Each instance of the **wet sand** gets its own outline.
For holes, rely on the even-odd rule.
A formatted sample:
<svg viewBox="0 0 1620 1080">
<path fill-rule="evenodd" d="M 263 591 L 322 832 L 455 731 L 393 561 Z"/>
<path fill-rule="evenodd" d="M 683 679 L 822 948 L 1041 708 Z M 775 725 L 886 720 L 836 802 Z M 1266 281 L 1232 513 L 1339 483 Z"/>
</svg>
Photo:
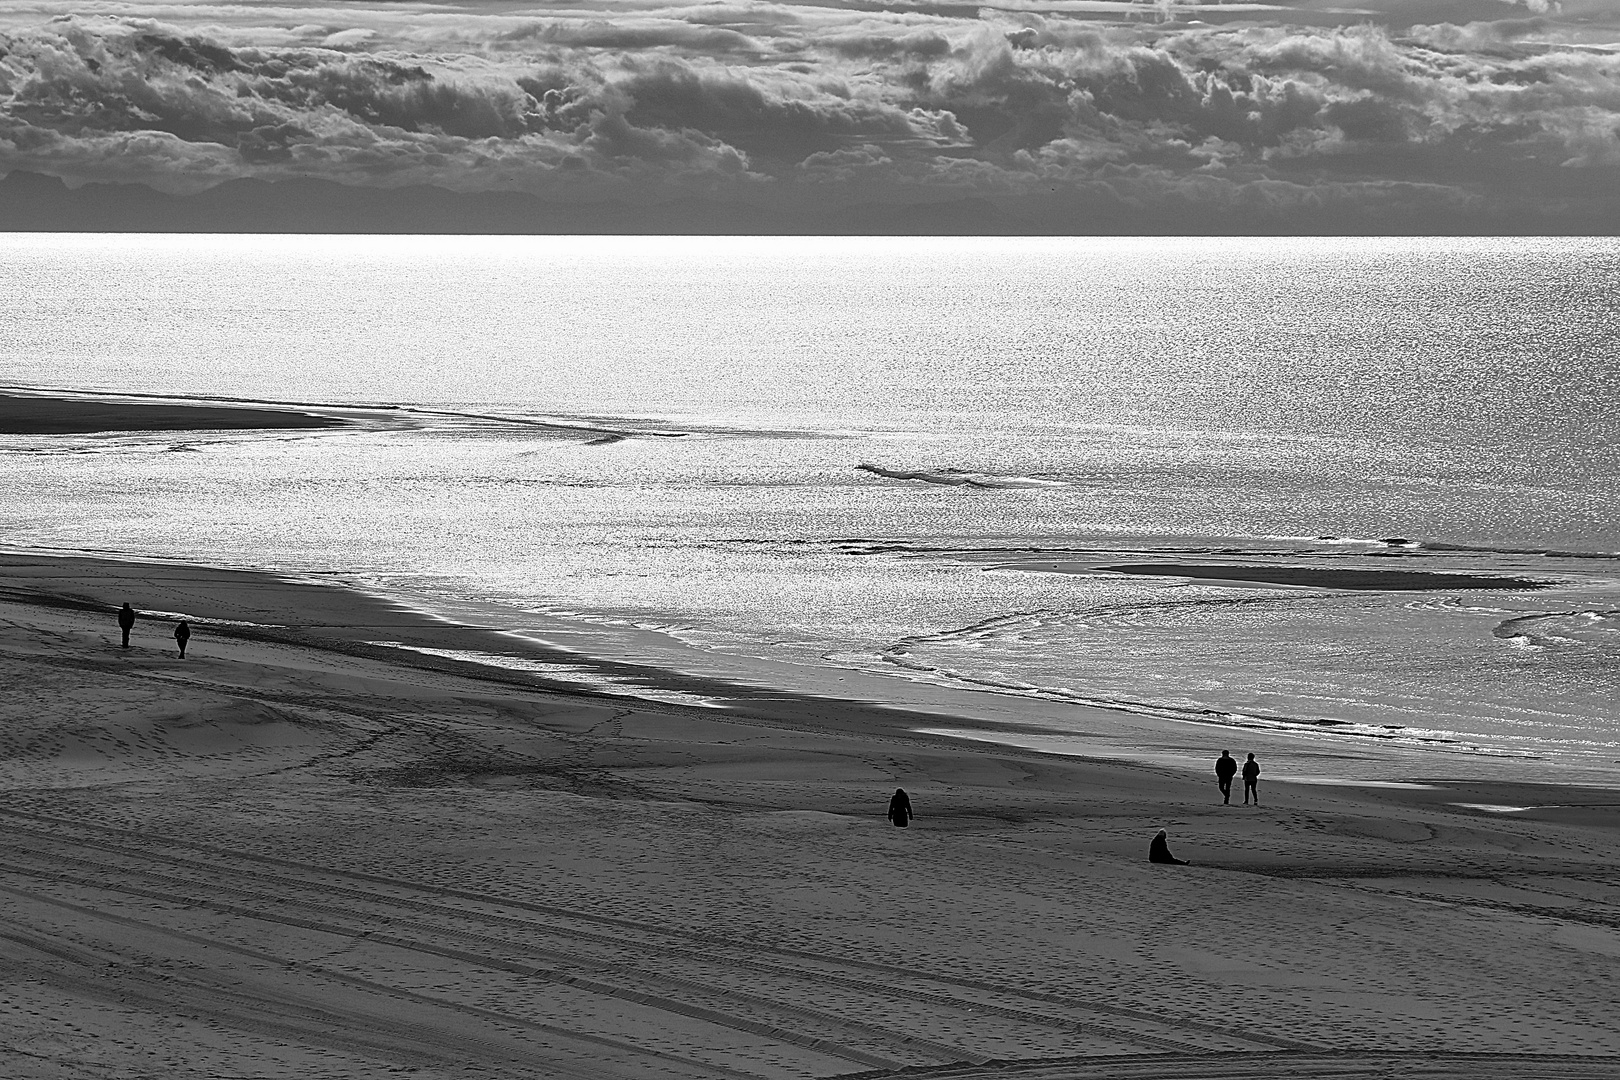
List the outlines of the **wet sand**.
<svg viewBox="0 0 1620 1080">
<path fill-rule="evenodd" d="M 340 426 L 345 422 L 337 418 L 284 409 L 264 409 L 229 406 L 218 407 L 161 403 L 61 398 L 45 396 L 0 394 L 0 434 L 83 434 L 117 431 L 231 430 L 321 428 Z"/>
<path fill-rule="evenodd" d="M 1599 789 L 1482 781 L 1380 786 L 1297 784 L 1262 776 L 1263 807 L 1223 806 L 1204 772 L 921 735 L 920 726 L 973 727 L 969 709 L 926 716 L 805 693 L 783 694 L 665 673 L 705 706 L 648 702 L 374 642 L 453 651 L 495 649 L 508 639 L 330 585 L 225 569 L 14 553 L 0 560 L 0 961 L 0 1072 L 13 1077 L 163 1076 L 368 1078 L 388 1075 L 600 1077 L 1013 1076 L 1050 1078 L 1272 1076 L 1614 1077 L 1620 1070 L 1620 795 Z M 894 787 L 908 790 L 919 817 L 904 831 L 882 819 Z M 1186 867 L 1148 865 L 1147 841 L 1161 827 Z M 123 651 L 112 612 L 127 599 L 145 614 Z M 183 615 L 194 625 L 188 659 L 175 657 L 171 625 Z"/>
</svg>

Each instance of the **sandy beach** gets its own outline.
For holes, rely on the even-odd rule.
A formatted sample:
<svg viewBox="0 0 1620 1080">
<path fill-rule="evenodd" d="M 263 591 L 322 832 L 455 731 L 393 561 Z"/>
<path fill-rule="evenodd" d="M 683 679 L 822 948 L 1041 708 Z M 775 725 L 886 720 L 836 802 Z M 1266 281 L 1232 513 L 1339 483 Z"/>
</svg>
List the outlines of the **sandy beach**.
<svg viewBox="0 0 1620 1080">
<path fill-rule="evenodd" d="M 8 1077 L 716 1077 L 1156 1077 L 1285 1076 L 1612 1077 L 1620 1073 L 1620 793 L 1496 782 L 1331 787 L 1262 776 L 1260 808 L 1220 804 L 1211 773 L 1122 761 L 1067 757 L 917 732 L 972 723 L 820 698 L 710 687 L 710 708 L 577 692 L 546 680 L 374 642 L 476 651 L 490 636 L 335 586 L 241 571 L 12 552 L 0 561 L 0 816 L 7 822 L 0 871 L 0 1064 Z M 903 831 L 883 817 L 893 788 L 908 790 L 918 818 Z M 1147 841 L 1162 827 L 1185 867 L 1148 864 Z M 125 651 L 112 614 L 124 599 L 144 613 Z M 180 616 L 194 627 L 188 659 L 177 659 L 171 635 Z"/>
</svg>

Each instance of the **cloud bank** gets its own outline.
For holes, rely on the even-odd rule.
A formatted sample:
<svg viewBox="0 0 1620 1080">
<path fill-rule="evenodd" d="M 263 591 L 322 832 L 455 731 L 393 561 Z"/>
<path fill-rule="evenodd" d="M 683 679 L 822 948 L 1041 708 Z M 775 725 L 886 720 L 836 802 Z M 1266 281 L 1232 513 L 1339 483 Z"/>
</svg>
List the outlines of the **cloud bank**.
<svg viewBox="0 0 1620 1080">
<path fill-rule="evenodd" d="M 987 215 L 1025 231 L 1089 231 L 1119 217 L 1185 231 L 1407 230 L 1426 221 L 1480 231 L 1616 231 L 1620 205 L 1620 21 L 1598 0 L 1390 0 L 1344 12 L 1328 6 L 1035 0 L 982 9 L 917 4 L 877 10 L 770 3 L 575 5 L 526 11 L 426 4 L 254 7 L 202 3 L 20 4 L 0 18 L 0 171 L 37 172 L 78 184 L 116 180 L 186 195 L 232 180 L 320 179 L 363 189 L 426 185 L 461 193 L 520 193 L 555 205 L 723 205 L 749 208 L 760 220 L 851 211 Z"/>
</svg>

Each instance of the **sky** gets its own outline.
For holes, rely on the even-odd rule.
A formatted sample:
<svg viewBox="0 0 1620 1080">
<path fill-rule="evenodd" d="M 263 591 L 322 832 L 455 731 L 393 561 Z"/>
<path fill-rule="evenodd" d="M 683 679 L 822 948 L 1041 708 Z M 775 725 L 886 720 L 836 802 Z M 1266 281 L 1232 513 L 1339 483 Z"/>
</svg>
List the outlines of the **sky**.
<svg viewBox="0 0 1620 1080">
<path fill-rule="evenodd" d="M 429 185 L 457 192 L 523 192 L 549 202 L 702 203 L 797 211 L 956 205 L 1077 226 L 1118 213 L 1185 224 L 1268 221 L 1283 230 L 1355 222 L 1445 220 L 1492 231 L 1620 230 L 1620 0 L 1301 0 L 1285 3 L 1094 0 L 1005 0 L 995 5 L 864 0 L 681 3 L 629 0 L 560 3 L 333 0 L 310 2 L 10 0 L 0 7 L 0 168 L 58 176 L 70 185 L 127 181 L 186 195 L 235 179 L 317 178 L 369 189 Z"/>
</svg>

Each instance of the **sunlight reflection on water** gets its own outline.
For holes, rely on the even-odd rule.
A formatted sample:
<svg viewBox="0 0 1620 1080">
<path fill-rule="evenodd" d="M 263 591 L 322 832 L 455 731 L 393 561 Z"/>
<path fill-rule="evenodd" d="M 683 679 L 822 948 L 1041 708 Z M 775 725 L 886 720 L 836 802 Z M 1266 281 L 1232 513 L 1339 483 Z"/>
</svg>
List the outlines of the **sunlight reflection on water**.
<svg viewBox="0 0 1620 1080">
<path fill-rule="evenodd" d="M 371 585 L 489 602 L 521 629 L 524 611 L 578 611 L 664 629 L 708 650 L 893 671 L 903 642 L 909 677 L 1166 705 L 1401 728 L 1613 765 L 1616 646 L 1597 631 L 1620 605 L 1612 564 L 1485 549 L 1616 551 L 1619 249 L 1612 240 L 1020 240 L 10 236 L 0 242 L 0 355 L 16 385 L 382 407 L 355 429 L 334 432 L 1 437 L 0 518 L 7 540 L 300 570 L 339 570 Z M 1170 557 L 1440 558 L 1383 537 L 1443 541 L 1472 549 L 1443 556 L 1465 571 L 1533 572 L 1575 583 L 1557 591 L 1450 596 L 1387 594 L 1306 598 L 1147 579 L 1008 571 L 963 560 L 963 549 L 1168 551 Z M 1494 629 L 1526 617 L 1545 636 L 1582 637 L 1566 649 Z"/>
</svg>

